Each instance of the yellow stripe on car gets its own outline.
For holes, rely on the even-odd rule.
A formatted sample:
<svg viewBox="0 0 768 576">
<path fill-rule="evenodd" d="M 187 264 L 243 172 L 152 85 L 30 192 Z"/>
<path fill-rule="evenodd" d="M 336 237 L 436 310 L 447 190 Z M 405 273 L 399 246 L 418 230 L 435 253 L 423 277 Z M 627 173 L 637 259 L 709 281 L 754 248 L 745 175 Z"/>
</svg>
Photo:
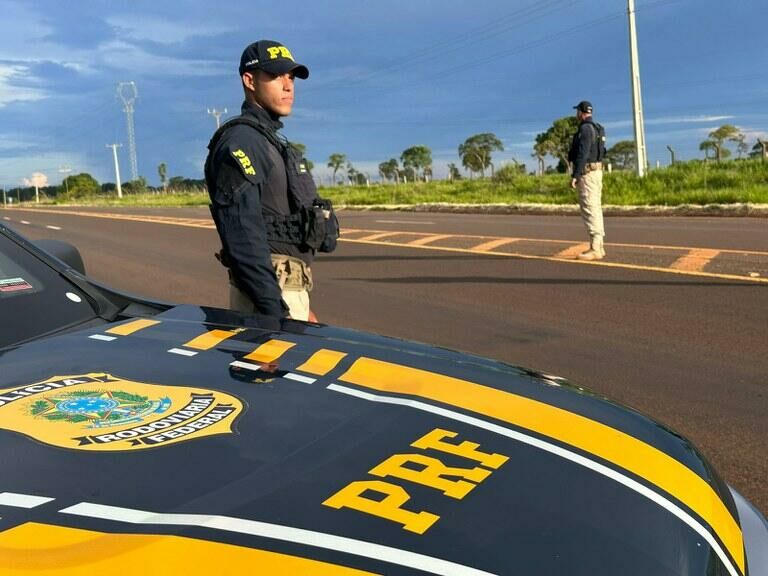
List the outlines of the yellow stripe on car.
<svg viewBox="0 0 768 576">
<path fill-rule="evenodd" d="M 161 323 L 157 320 L 145 319 L 138 319 L 106 330 L 106 333 L 110 334 L 123 336 L 130 335 L 145 328 Z"/>
<path fill-rule="evenodd" d="M 335 368 L 338 364 L 347 354 L 346 353 L 325 349 L 321 349 L 313 354 L 305 363 L 297 367 L 298 370 L 321 376 L 326 374 Z"/>
<path fill-rule="evenodd" d="M 338 380 L 387 393 L 410 395 L 442 403 L 509 423 L 557 440 L 610 462 L 646 480 L 686 505 L 703 519 L 717 534 L 743 575 L 745 565 L 742 533 L 737 523 L 717 494 L 706 481 L 679 461 L 644 442 L 625 433 L 580 415 L 528 398 L 460 379 L 368 358 L 360 358 Z"/>
<path fill-rule="evenodd" d="M 244 357 L 244 359 L 258 362 L 269 363 L 281 357 L 286 351 L 295 346 L 295 343 L 274 339 L 273 339 L 266 342 Z"/>
<path fill-rule="evenodd" d="M 198 350 L 208 350 L 216 346 L 225 340 L 234 336 L 245 329 L 238 329 L 230 331 L 216 329 L 205 333 L 184 344 L 184 346 L 190 348 Z"/>
</svg>

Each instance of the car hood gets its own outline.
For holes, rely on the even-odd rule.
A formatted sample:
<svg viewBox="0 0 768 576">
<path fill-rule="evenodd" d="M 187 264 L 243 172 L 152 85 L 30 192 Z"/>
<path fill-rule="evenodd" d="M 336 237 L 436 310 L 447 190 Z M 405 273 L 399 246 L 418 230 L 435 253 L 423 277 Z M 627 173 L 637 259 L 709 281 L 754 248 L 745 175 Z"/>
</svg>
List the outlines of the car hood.
<svg viewBox="0 0 768 576">
<path fill-rule="evenodd" d="M 461 353 L 328 326 L 267 319 L 208 308 L 178 306 L 154 317 L 131 319 L 28 343 L 0 354 L 0 562 L 23 574 L 50 568 L 144 574 L 148 563 L 162 571 L 178 572 L 179 553 L 195 566 L 271 566 L 274 573 L 595 574 L 745 574 L 747 570 L 738 515 L 729 491 L 694 447 L 685 439 L 643 415 L 595 395 L 560 378 Z"/>
</svg>

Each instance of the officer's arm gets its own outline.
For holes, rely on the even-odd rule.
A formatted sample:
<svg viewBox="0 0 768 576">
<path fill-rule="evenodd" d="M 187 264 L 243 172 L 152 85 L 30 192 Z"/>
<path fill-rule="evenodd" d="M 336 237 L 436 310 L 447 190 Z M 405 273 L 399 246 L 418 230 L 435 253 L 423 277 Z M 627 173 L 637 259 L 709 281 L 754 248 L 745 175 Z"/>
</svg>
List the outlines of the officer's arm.
<svg viewBox="0 0 768 576">
<path fill-rule="evenodd" d="M 583 123 L 579 129 L 579 137 L 578 148 L 574 163 L 573 178 L 577 179 L 582 177 L 592 149 L 594 136 L 593 131 L 587 123 Z"/>
<path fill-rule="evenodd" d="M 272 265 L 261 208 L 261 191 L 266 175 L 260 167 L 255 167 L 254 174 L 247 173 L 237 153 L 232 147 L 224 146 L 217 155 L 218 171 L 216 177 L 215 190 L 212 196 L 213 210 L 218 221 L 217 226 L 228 261 L 240 287 L 253 302 L 258 313 L 281 317 L 287 316 L 287 307 L 282 300 L 281 293 Z"/>
</svg>

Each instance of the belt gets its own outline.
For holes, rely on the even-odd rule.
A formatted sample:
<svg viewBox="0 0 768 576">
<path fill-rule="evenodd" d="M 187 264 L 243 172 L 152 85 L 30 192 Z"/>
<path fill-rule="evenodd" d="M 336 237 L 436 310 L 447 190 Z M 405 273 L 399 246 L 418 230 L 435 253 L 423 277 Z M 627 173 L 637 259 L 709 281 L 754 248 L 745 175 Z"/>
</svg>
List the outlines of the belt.
<svg viewBox="0 0 768 576">
<path fill-rule="evenodd" d="M 602 162 L 591 162 L 593 163 L 588 163 L 584 166 L 587 170 L 592 171 L 602 170 Z"/>
</svg>

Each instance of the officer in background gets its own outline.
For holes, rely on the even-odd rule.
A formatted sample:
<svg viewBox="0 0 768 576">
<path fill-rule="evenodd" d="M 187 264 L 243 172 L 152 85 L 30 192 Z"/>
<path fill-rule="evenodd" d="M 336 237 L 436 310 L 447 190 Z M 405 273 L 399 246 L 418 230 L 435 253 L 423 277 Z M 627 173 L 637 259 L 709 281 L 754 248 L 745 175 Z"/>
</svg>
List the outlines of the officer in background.
<svg viewBox="0 0 768 576">
<path fill-rule="evenodd" d="M 316 320 L 310 309 L 309 294 L 312 288 L 311 265 L 317 251 L 333 251 L 338 235 L 338 224 L 329 202 L 318 197 L 314 182 L 300 153 L 277 132 L 283 125 L 280 118 L 290 115 L 294 101 L 294 78 L 307 79 L 309 72 L 306 66 L 296 63 L 290 51 L 278 41 L 261 40 L 246 47 L 241 58 L 239 70 L 245 96 L 241 115 L 225 123 L 212 137 L 205 169 L 206 182 L 211 200 L 211 212 L 222 243 L 222 251 L 216 255 L 230 271 L 230 307 L 238 311 L 305 320 Z"/>
<path fill-rule="evenodd" d="M 593 106 L 589 101 L 583 101 L 574 107 L 580 124 L 573 138 L 568 157 L 573 167 L 571 187 L 578 190 L 581 215 L 590 235 L 590 248 L 577 257 L 583 260 L 599 260 L 605 257 L 604 242 L 605 235 L 601 202 L 603 171 L 602 161 L 605 155 L 605 133 L 603 127 L 592 119 Z"/>
</svg>

